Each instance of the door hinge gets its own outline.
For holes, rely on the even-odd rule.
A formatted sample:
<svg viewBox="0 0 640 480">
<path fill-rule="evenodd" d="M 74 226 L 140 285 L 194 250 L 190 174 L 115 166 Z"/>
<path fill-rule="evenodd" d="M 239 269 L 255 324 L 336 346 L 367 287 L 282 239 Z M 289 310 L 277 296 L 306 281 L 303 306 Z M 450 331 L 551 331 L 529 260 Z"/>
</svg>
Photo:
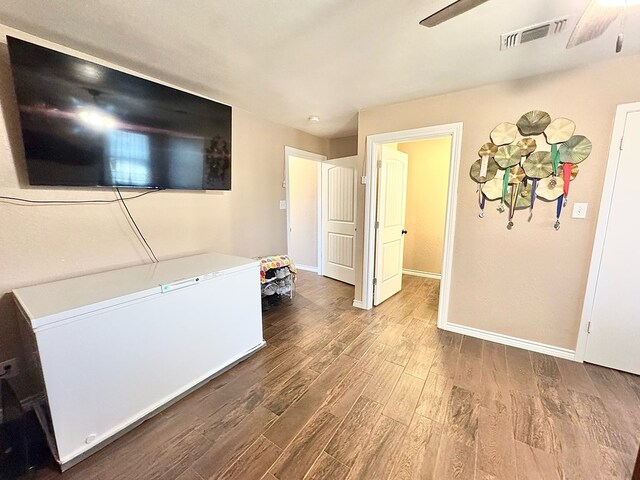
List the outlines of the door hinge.
<svg viewBox="0 0 640 480">
<path fill-rule="evenodd" d="M 377 278 L 373 278 L 373 285 L 374 287 L 377 286 Z"/>
<path fill-rule="evenodd" d="M 379 221 L 376 221 L 375 224 L 375 229 L 379 229 L 380 224 Z"/>
<path fill-rule="evenodd" d="M 382 160 L 378 160 L 377 162 L 377 166 L 378 168 L 382 168 Z"/>
<path fill-rule="evenodd" d="M 591 325 L 591 321 L 589 321 L 587 327 L 587 333 L 590 334 Z"/>
<path fill-rule="evenodd" d="M 622 152 L 623 148 L 623 143 L 624 137 L 625 136 L 621 137 L 619 148 L 619 150 L 621 150 Z"/>
</svg>

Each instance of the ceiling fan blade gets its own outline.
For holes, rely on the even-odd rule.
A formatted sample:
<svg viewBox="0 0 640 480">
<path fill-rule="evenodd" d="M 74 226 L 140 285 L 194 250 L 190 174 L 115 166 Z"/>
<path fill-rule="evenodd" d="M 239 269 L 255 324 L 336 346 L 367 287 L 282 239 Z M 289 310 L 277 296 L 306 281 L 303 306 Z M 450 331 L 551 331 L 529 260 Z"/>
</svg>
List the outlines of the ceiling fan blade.
<svg viewBox="0 0 640 480">
<path fill-rule="evenodd" d="M 571 48 L 594 39 L 600 37 L 617 18 L 621 14 L 622 7 L 609 6 L 603 5 L 602 0 L 592 0 L 583 14 L 578 21 L 570 37 L 566 49 Z"/>
<path fill-rule="evenodd" d="M 445 7 L 433 14 L 420 21 L 420 24 L 426 27 L 433 27 L 453 18 L 474 8 L 488 1 L 489 0 L 458 0 Z"/>
</svg>

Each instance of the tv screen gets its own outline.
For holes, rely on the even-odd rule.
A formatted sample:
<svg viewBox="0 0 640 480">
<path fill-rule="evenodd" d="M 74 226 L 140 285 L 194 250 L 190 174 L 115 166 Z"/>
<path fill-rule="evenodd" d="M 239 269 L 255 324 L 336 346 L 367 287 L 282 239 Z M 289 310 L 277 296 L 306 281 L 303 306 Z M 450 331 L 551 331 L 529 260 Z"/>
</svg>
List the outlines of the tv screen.
<svg viewBox="0 0 640 480">
<path fill-rule="evenodd" d="M 8 36 L 8 44 L 19 110 L 29 181 L 33 185 L 68 186 L 99 186 L 152 188 L 231 190 L 231 107 Z"/>
</svg>

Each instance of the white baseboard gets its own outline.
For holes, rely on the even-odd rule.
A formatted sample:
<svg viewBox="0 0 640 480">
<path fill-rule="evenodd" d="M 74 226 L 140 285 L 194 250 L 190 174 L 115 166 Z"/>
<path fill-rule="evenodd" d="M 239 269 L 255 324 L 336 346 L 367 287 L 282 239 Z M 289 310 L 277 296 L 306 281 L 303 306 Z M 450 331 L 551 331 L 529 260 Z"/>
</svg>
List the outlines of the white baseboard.
<svg viewBox="0 0 640 480">
<path fill-rule="evenodd" d="M 403 269 L 403 274 L 415 276 L 428 278 L 440 280 L 441 278 L 441 274 L 429 272 L 425 272 L 409 269 Z"/>
<path fill-rule="evenodd" d="M 527 350 L 535 352 L 549 355 L 565 359 L 577 361 L 575 357 L 575 351 L 528 340 L 474 328 L 450 323 L 446 323 L 442 328 L 445 330 L 497 343 Z"/>
<path fill-rule="evenodd" d="M 356 300 L 354 299 L 353 303 L 353 307 L 362 309 L 366 309 L 362 301 L 360 300 Z"/>
<path fill-rule="evenodd" d="M 297 262 L 295 265 L 298 270 L 309 271 L 309 272 L 318 273 L 318 268 L 316 267 L 300 264 L 297 264 Z"/>
</svg>

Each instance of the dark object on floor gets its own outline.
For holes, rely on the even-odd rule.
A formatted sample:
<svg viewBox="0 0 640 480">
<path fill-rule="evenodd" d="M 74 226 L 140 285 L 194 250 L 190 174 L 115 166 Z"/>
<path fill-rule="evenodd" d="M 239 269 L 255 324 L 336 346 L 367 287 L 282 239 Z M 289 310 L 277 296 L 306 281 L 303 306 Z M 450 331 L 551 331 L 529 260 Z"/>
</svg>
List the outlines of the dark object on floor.
<svg viewBox="0 0 640 480">
<path fill-rule="evenodd" d="M 47 457 L 48 451 L 45 437 L 33 411 L 25 412 L 21 405 L 19 400 L 7 380 L 3 379 L 0 382 L 0 402 L 3 413 L 3 419 L 0 430 L 0 480 L 13 480 L 19 478 L 42 463 Z"/>
<path fill-rule="evenodd" d="M 295 294 L 295 279 L 297 271 L 294 262 L 286 255 L 273 255 L 275 256 L 255 257 L 260 263 L 261 285 L 262 309 L 264 311 L 268 310 L 278 305 L 284 301 L 292 302 Z"/>
<path fill-rule="evenodd" d="M 272 295 L 262 297 L 262 310 L 265 311 L 280 305 L 283 302 L 288 304 L 291 303 L 291 297 L 288 295 L 281 295 L 276 293 Z"/>
<path fill-rule="evenodd" d="M 265 311 L 278 305 L 284 301 L 290 303 L 293 301 L 295 290 L 295 274 L 288 266 L 273 268 L 265 271 L 265 278 L 261 285 L 262 306 L 262 310 Z"/>
<path fill-rule="evenodd" d="M 632 480 L 640 480 L 640 447 L 639 449 L 633 473 Z"/>
</svg>

